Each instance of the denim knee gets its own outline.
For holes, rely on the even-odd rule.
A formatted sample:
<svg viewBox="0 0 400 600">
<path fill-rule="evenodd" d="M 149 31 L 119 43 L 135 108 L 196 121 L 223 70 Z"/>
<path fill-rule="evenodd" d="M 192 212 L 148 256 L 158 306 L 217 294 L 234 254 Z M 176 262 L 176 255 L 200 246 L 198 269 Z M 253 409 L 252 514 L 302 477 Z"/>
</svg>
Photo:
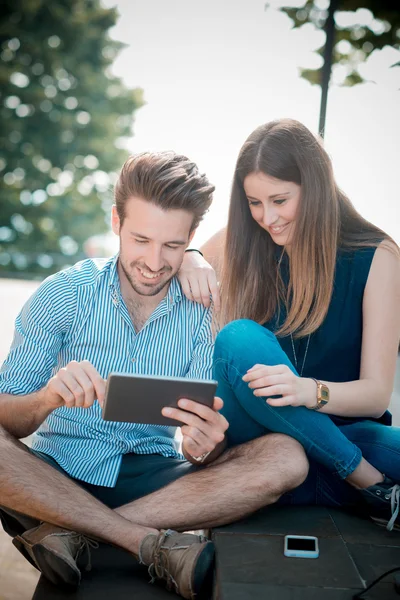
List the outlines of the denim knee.
<svg viewBox="0 0 400 600">
<path fill-rule="evenodd" d="M 268 329 L 249 319 L 240 319 L 231 322 L 224 326 L 218 334 L 215 341 L 214 358 L 227 358 L 227 355 L 236 355 L 239 351 L 241 355 L 247 345 L 257 344 L 259 340 L 264 346 L 269 343 L 278 343 L 275 335 Z"/>
</svg>

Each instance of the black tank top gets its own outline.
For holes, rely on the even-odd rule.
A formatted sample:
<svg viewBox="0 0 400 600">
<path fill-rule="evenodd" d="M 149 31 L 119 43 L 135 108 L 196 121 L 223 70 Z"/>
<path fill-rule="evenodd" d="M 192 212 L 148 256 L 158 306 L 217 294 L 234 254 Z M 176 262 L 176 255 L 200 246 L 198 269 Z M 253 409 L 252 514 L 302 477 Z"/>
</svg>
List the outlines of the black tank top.
<svg viewBox="0 0 400 600">
<path fill-rule="evenodd" d="M 364 291 L 372 261 L 376 248 L 363 248 L 355 250 L 338 250 L 332 297 L 326 317 L 321 325 L 310 337 L 304 364 L 303 377 L 312 377 L 322 380 L 336 382 L 346 382 L 360 379 L 360 369 L 363 319 L 362 308 Z M 307 346 L 307 336 L 299 339 L 293 339 L 297 361 L 297 371 L 301 370 Z M 291 338 L 287 336 L 278 338 L 280 345 L 294 365 L 295 363 Z M 277 317 L 264 325 L 274 332 L 287 316 L 283 305 L 279 312 L 279 321 Z M 289 266 L 286 253 L 281 262 L 282 280 L 288 282 Z M 332 420 L 340 424 L 362 419 L 331 416 Z M 387 411 L 381 418 L 375 420 L 391 425 L 391 414 Z"/>
</svg>

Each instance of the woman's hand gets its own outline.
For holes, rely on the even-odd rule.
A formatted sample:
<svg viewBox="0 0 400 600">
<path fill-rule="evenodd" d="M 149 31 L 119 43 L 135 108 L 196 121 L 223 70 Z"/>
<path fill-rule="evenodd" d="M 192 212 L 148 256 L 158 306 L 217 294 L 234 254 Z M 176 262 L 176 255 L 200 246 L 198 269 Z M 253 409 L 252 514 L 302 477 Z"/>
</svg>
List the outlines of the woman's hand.
<svg viewBox="0 0 400 600">
<path fill-rule="evenodd" d="M 220 308 L 220 298 L 216 273 L 210 264 L 203 258 L 199 252 L 185 252 L 184 258 L 180 269 L 178 273 L 178 277 L 184 293 L 189 300 L 193 300 L 204 305 L 207 309 L 211 304 L 211 295 L 215 310 L 218 312 Z"/>
<path fill-rule="evenodd" d="M 316 384 L 312 379 L 300 377 L 293 373 L 289 367 L 285 365 L 268 366 L 259 364 L 255 364 L 243 377 L 243 381 L 248 382 L 250 388 L 254 390 L 254 396 L 267 397 L 266 402 L 270 405 L 275 407 L 288 406 L 304 406 L 308 408 L 313 408 L 316 404 Z M 279 398 L 272 398 L 269 396 L 278 396 L 282 396 Z"/>
</svg>

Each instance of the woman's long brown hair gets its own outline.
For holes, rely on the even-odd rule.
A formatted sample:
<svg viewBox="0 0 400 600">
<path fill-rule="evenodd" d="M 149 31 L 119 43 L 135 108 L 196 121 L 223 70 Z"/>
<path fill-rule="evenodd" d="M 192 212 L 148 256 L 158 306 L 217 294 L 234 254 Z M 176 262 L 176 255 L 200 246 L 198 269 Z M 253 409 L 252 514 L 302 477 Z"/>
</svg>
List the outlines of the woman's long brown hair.
<svg viewBox="0 0 400 600">
<path fill-rule="evenodd" d="M 330 159 L 319 140 L 303 125 L 294 120 L 287 119 L 268 123 L 259 127 L 248 137 L 241 150 L 237 161 L 232 188 L 221 278 L 221 294 L 222 298 L 221 325 L 236 319 L 247 318 L 260 323 L 268 322 L 276 313 L 282 301 L 289 305 L 286 319 L 276 334 L 283 336 L 293 334 L 296 338 L 307 335 L 318 329 L 325 317 L 331 300 L 338 247 L 352 249 L 377 245 L 389 236 L 363 218 L 335 183 Z M 281 180 L 293 182 L 301 186 L 301 198 L 291 245 L 289 287 L 285 289 L 279 273 L 278 252 L 285 251 L 274 243 L 270 235 L 253 219 L 244 190 L 243 183 L 246 175 L 259 172 Z"/>
</svg>

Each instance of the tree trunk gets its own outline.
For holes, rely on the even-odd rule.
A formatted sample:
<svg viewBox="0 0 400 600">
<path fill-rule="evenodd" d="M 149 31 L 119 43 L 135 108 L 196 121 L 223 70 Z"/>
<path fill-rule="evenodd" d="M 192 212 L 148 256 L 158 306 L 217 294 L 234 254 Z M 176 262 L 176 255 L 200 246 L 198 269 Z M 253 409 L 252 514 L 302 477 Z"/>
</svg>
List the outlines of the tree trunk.
<svg viewBox="0 0 400 600">
<path fill-rule="evenodd" d="M 330 0 L 327 19 L 324 28 L 326 35 L 326 39 L 323 56 L 324 62 L 321 73 L 321 99 L 319 121 L 319 134 L 324 137 L 325 130 L 328 90 L 332 67 L 333 50 L 335 34 L 335 27 L 334 14 L 338 7 L 339 0 Z"/>
</svg>

